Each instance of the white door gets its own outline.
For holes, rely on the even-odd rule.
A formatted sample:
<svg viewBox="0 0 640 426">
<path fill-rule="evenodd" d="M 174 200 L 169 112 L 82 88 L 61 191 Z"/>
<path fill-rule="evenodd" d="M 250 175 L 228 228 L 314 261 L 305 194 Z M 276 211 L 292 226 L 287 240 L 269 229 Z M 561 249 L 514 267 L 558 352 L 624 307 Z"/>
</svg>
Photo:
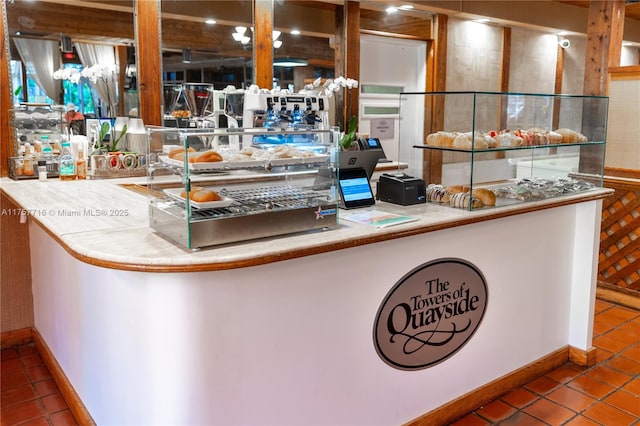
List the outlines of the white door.
<svg viewBox="0 0 640 426">
<path fill-rule="evenodd" d="M 359 86 L 360 94 L 359 133 L 368 133 L 373 137 L 380 133 L 380 139 L 388 159 L 406 162 L 416 154 L 411 152 L 411 145 L 399 146 L 399 118 L 417 123 L 423 123 L 424 110 L 399 111 L 399 92 L 424 92 L 426 83 L 426 42 L 368 35 L 361 35 L 360 79 Z"/>
</svg>

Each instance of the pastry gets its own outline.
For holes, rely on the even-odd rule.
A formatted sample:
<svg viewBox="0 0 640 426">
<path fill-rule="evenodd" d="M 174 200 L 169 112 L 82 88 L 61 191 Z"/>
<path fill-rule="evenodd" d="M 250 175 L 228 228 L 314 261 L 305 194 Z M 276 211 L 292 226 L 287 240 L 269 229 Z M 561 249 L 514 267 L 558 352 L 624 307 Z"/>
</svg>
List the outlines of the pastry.
<svg viewBox="0 0 640 426">
<path fill-rule="evenodd" d="M 211 190 L 202 189 L 198 191 L 192 191 L 190 197 L 191 200 L 197 202 L 206 202 L 219 201 L 222 199 L 219 194 Z"/>
<path fill-rule="evenodd" d="M 203 190 L 205 189 L 203 187 L 193 186 L 192 185 L 190 193 L 191 192 L 192 193 Z M 186 190 L 182 190 L 180 194 L 180 197 L 185 198 L 187 193 Z"/>
<path fill-rule="evenodd" d="M 583 142 L 587 142 L 587 137 L 580 133 L 570 129 L 566 128 L 558 128 L 555 132 L 561 135 L 561 139 L 562 143 L 570 143 Z"/>
<path fill-rule="evenodd" d="M 455 186 L 450 186 L 446 188 L 446 191 L 452 194 L 464 192 L 467 192 L 468 189 L 464 186 L 460 185 L 453 185 Z"/>
<path fill-rule="evenodd" d="M 206 162 L 218 162 L 223 161 L 223 159 L 221 155 L 215 151 L 205 151 L 197 154 L 194 158 L 193 162 L 197 163 Z M 189 162 L 192 162 L 190 157 Z"/>
<path fill-rule="evenodd" d="M 456 148 L 469 149 L 488 149 L 490 144 L 494 146 L 496 145 L 495 139 L 490 136 L 486 134 L 476 134 L 472 141 L 472 134 L 469 132 L 457 135 L 454 141 L 452 146 Z"/>
<path fill-rule="evenodd" d="M 426 193 L 428 200 L 432 202 L 443 203 L 449 203 L 451 194 L 441 185 L 430 184 L 427 188 Z"/>
<path fill-rule="evenodd" d="M 184 154 L 185 150 L 184 147 L 180 147 L 172 149 L 171 149 L 168 154 L 168 158 L 184 160 Z M 195 152 L 195 149 L 189 146 L 188 151 L 191 152 Z M 176 157 L 181 157 L 179 158 Z"/>
<path fill-rule="evenodd" d="M 426 144 L 432 146 L 451 147 L 455 138 L 458 134 L 454 132 L 450 132 L 438 131 L 438 132 L 428 135 L 426 139 Z"/>
<path fill-rule="evenodd" d="M 496 142 L 498 147 L 511 147 L 520 146 L 524 144 L 523 138 L 517 135 L 509 130 L 505 130 L 497 134 L 495 137 Z"/>
<path fill-rule="evenodd" d="M 496 201 L 496 196 L 491 190 L 487 189 L 480 188 L 478 189 L 474 189 L 471 194 L 473 198 L 477 198 L 484 206 L 494 206 Z"/>
<path fill-rule="evenodd" d="M 450 204 L 452 207 L 463 208 L 469 208 L 470 203 L 473 208 L 478 208 L 483 206 L 480 200 L 471 196 L 469 193 L 456 193 L 451 196 L 450 200 Z"/>
</svg>

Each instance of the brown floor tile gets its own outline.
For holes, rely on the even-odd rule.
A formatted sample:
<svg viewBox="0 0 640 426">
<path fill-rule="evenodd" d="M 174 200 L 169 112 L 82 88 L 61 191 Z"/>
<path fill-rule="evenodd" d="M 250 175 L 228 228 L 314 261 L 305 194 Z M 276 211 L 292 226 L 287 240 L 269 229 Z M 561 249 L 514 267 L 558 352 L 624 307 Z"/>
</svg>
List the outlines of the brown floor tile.
<svg viewBox="0 0 640 426">
<path fill-rule="evenodd" d="M 547 424 L 523 412 L 519 411 L 504 421 L 499 423 L 500 426 L 548 426 Z"/>
<path fill-rule="evenodd" d="M 602 348 L 597 348 L 596 357 L 596 362 L 598 363 L 603 362 L 612 357 L 616 355 L 616 354 L 606 350 Z"/>
<path fill-rule="evenodd" d="M 606 365 L 612 369 L 616 370 L 630 376 L 636 376 L 640 375 L 640 363 L 628 358 L 621 356 L 616 356 L 606 361 Z"/>
<path fill-rule="evenodd" d="M 33 382 L 52 377 L 49 371 L 45 366 L 38 366 L 36 367 L 27 368 L 26 371 L 28 378 Z"/>
<path fill-rule="evenodd" d="M 36 396 L 31 385 L 28 384 L 1 391 L 0 396 L 2 410 L 7 407 L 13 405 L 23 402 L 35 399 Z"/>
<path fill-rule="evenodd" d="M 615 304 L 600 299 L 596 299 L 595 304 L 594 310 L 595 314 L 597 314 L 614 306 L 616 306 Z"/>
<path fill-rule="evenodd" d="M 18 371 L 16 372 L 10 373 L 3 375 L 1 379 L 2 385 L 2 390 L 6 390 L 15 387 L 29 384 L 29 379 L 23 371 Z"/>
<path fill-rule="evenodd" d="M 571 409 L 576 412 L 580 412 L 595 403 L 597 400 L 581 392 L 567 387 L 563 387 L 553 391 L 545 397 L 561 405 Z"/>
<path fill-rule="evenodd" d="M 636 418 L 640 419 L 640 397 L 627 392 L 623 390 L 618 390 L 604 400 L 607 403 L 635 416 Z"/>
<path fill-rule="evenodd" d="M 78 425 L 70 410 L 66 410 L 53 414 L 50 416 L 53 426 L 74 426 Z"/>
<path fill-rule="evenodd" d="M 566 383 L 573 379 L 579 375 L 585 372 L 586 369 L 573 364 L 567 363 L 546 374 L 546 376 L 560 383 Z"/>
<path fill-rule="evenodd" d="M 29 344 L 21 345 L 17 347 L 17 350 L 20 356 L 24 356 L 28 354 L 37 353 L 37 351 L 35 347 L 35 344 L 31 343 Z"/>
<path fill-rule="evenodd" d="M 33 385 L 38 396 L 42 397 L 59 391 L 59 390 L 56 384 L 51 378 L 33 383 Z"/>
<path fill-rule="evenodd" d="M 27 355 L 21 358 L 26 368 L 40 366 L 44 365 L 43 361 L 40 356 L 39 354 L 35 353 Z"/>
<path fill-rule="evenodd" d="M 621 355 L 625 357 L 633 360 L 637 362 L 640 362 L 640 344 L 639 344 L 625 350 Z"/>
<path fill-rule="evenodd" d="M 517 411 L 516 409 L 505 403 L 499 400 L 496 400 L 480 408 L 475 412 L 489 421 L 494 422 L 498 422 L 507 418 Z"/>
<path fill-rule="evenodd" d="M 45 415 L 38 400 L 32 400 L 15 405 L 2 410 L 2 425 L 16 425 L 26 421 L 40 417 Z"/>
<path fill-rule="evenodd" d="M 636 378 L 631 381 L 624 386 L 623 389 L 632 394 L 637 395 L 635 396 L 640 396 L 640 378 Z"/>
<path fill-rule="evenodd" d="M 1 350 L 0 355 L 0 360 L 4 361 L 7 360 L 12 359 L 19 358 L 19 355 L 16 348 L 7 348 L 9 349 L 5 349 Z"/>
<path fill-rule="evenodd" d="M 629 327 L 628 331 L 624 325 L 611 331 L 604 334 L 604 336 L 615 339 L 615 340 L 628 346 L 635 345 L 638 341 L 638 333 L 633 330 Z"/>
<path fill-rule="evenodd" d="M 635 417 L 605 403 L 598 403 L 586 410 L 583 415 L 603 425 L 609 425 L 624 426 L 633 424 L 637 420 Z"/>
<path fill-rule="evenodd" d="M 618 353 L 625 349 L 629 347 L 629 345 L 625 343 L 617 341 L 616 339 L 609 337 L 605 334 L 597 337 L 593 340 L 593 345 L 598 348 L 601 348 L 614 353 Z"/>
<path fill-rule="evenodd" d="M 40 418 L 33 419 L 19 425 L 20 426 L 50 426 L 47 417 L 38 417 Z"/>
<path fill-rule="evenodd" d="M 527 383 L 524 387 L 538 394 L 543 395 L 549 392 L 558 386 L 559 386 L 559 383 L 545 376 L 544 376 Z"/>
<path fill-rule="evenodd" d="M 631 376 L 620 372 L 605 366 L 613 360 L 610 360 L 605 363 L 594 367 L 588 371 L 585 375 L 586 376 L 596 379 L 609 384 L 617 388 L 625 384 L 631 380 Z"/>
<path fill-rule="evenodd" d="M 13 373 L 22 370 L 22 361 L 18 358 L 11 358 L 13 359 L 2 360 L 0 364 L 0 376 L 5 376 L 3 375 Z"/>
<path fill-rule="evenodd" d="M 621 323 L 626 322 L 635 318 L 639 316 L 638 311 L 628 308 L 620 306 L 614 305 L 612 308 L 598 314 L 599 320 L 602 319 L 602 315 L 608 319 L 612 319 L 617 320 Z"/>
<path fill-rule="evenodd" d="M 552 425 L 561 424 L 572 418 L 576 413 L 568 409 L 546 399 L 541 399 L 526 407 L 522 410 L 534 417 Z"/>
<path fill-rule="evenodd" d="M 55 393 L 42 398 L 42 402 L 45 408 L 46 412 L 50 414 L 58 412 L 69 408 L 66 403 L 64 399 L 60 393 Z"/>
<path fill-rule="evenodd" d="M 517 408 L 521 408 L 530 404 L 538 398 L 538 395 L 526 389 L 519 388 L 501 397 L 501 400 Z"/>
<path fill-rule="evenodd" d="M 603 398 L 615 390 L 612 386 L 590 377 L 585 376 L 581 376 L 570 382 L 568 384 L 569 387 L 577 390 L 599 399 Z"/>
<path fill-rule="evenodd" d="M 581 415 L 578 415 L 565 424 L 565 426 L 600 426 L 600 423 L 598 423 Z"/>
<path fill-rule="evenodd" d="M 454 422 L 449 426 L 483 426 L 490 425 L 492 424 L 474 414 L 470 414 Z"/>
</svg>

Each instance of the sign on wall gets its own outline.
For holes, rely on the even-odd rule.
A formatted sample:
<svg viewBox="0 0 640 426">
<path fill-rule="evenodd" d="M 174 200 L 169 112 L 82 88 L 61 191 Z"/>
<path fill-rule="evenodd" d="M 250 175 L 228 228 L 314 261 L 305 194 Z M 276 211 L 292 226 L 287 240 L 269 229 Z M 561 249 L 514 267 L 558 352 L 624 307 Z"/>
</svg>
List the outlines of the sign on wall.
<svg viewBox="0 0 640 426">
<path fill-rule="evenodd" d="M 374 325 L 374 344 L 379 357 L 392 367 L 404 370 L 419 370 L 435 365 L 449 358 L 464 346 L 472 337 L 483 318 L 487 304 L 487 286 L 484 276 L 476 266 L 466 260 L 454 258 L 443 258 L 428 262 L 414 269 L 399 280 L 387 294 L 378 310 Z"/>
</svg>

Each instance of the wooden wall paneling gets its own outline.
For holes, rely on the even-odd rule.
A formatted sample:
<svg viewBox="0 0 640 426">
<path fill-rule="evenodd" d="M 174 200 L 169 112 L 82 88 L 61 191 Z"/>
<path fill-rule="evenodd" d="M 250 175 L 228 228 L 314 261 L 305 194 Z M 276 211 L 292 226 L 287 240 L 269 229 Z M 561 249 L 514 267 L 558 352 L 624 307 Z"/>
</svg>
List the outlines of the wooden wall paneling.
<svg viewBox="0 0 640 426">
<path fill-rule="evenodd" d="M 334 76 L 344 76 L 346 73 L 345 35 L 345 10 L 344 6 L 336 6 L 335 11 L 334 54 L 335 66 L 334 64 Z M 335 108 L 334 113 L 334 121 L 336 126 L 343 130 L 345 129 L 344 123 L 345 111 L 345 95 L 344 91 L 339 91 L 334 94 L 334 100 L 333 104 Z"/>
<path fill-rule="evenodd" d="M 360 81 L 360 2 L 348 0 L 346 6 L 346 12 L 345 33 L 346 37 L 345 52 L 345 77 Z M 359 117 L 359 89 L 344 89 L 345 95 L 345 110 L 344 123 L 348 123 L 348 120 L 353 116 Z"/>
<path fill-rule="evenodd" d="M 0 177 L 6 177 L 8 174 L 8 157 L 13 156 L 14 146 L 13 140 L 14 138 L 10 123 L 8 111 L 11 107 L 12 102 L 11 91 L 7 89 L 11 87 L 9 72 L 10 61 L 6 22 L 6 2 L 2 1 L 2 20 L 0 27 L 0 85 L 3 89 L 0 92 Z"/>
<path fill-rule="evenodd" d="M 271 89 L 273 86 L 273 37 L 272 33 L 273 29 L 273 0 L 254 0 L 253 4 L 254 12 L 254 41 L 253 45 L 254 69 L 254 81 L 260 88 Z"/>
<path fill-rule="evenodd" d="M 510 82 L 510 70 L 511 48 L 511 27 L 502 27 L 502 52 L 500 76 L 500 92 L 509 92 Z M 498 129 L 507 129 L 507 121 L 508 117 L 507 109 L 502 106 L 502 96 L 499 101 L 499 111 L 501 111 L 500 122 L 498 125 Z"/>
<path fill-rule="evenodd" d="M 127 116 L 128 112 L 124 110 L 125 106 L 124 105 L 124 82 L 126 78 L 126 71 L 128 55 L 127 54 L 127 46 L 115 46 L 116 51 L 116 55 L 118 63 L 118 73 L 120 82 L 118 85 L 118 99 L 117 116 L 122 117 Z"/>
<path fill-rule="evenodd" d="M 139 95 L 140 105 L 139 114 L 145 125 L 162 125 L 162 93 L 161 58 L 160 43 L 161 39 L 160 30 L 160 0 L 135 0 L 135 23 L 137 46 L 136 45 Z"/>
<path fill-rule="evenodd" d="M 442 92 L 446 90 L 447 53 L 448 33 L 448 18 L 446 15 L 438 14 L 433 16 L 432 23 L 432 33 L 429 54 L 429 60 L 427 80 L 428 87 L 428 91 Z M 444 97 L 436 96 L 425 100 L 425 128 L 423 132 L 425 136 L 436 131 L 444 130 Z M 443 153 L 437 150 L 425 150 L 423 157 L 423 175 L 427 183 L 441 183 L 442 179 Z"/>
<path fill-rule="evenodd" d="M 604 96 L 608 95 L 609 79 L 608 68 L 619 66 L 625 15 L 624 0 L 595 0 L 590 2 L 588 18 L 587 35 L 587 43 L 585 57 L 585 70 L 583 90 L 583 95 L 591 95 Z M 579 171 L 585 173 L 592 173 L 600 167 L 599 147 L 581 147 Z M 583 113 L 583 133 L 591 134 L 590 124 L 600 122 L 599 117 L 605 116 L 606 112 L 602 110 L 602 103 L 585 103 Z"/>
</svg>

